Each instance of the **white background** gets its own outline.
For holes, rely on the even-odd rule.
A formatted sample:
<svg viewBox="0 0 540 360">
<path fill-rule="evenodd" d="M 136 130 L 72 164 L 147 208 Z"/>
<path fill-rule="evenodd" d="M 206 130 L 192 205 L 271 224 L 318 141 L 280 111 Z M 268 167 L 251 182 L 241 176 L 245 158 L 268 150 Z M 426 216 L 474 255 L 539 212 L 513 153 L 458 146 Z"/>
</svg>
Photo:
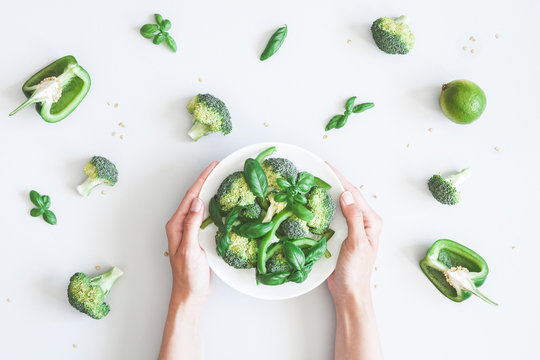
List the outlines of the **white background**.
<svg viewBox="0 0 540 360">
<path fill-rule="evenodd" d="M 540 80 L 537 18 L 540 8 L 538 1 L 285 1 L 122 1 L 3 1 L 1 7 L 3 36 L 0 62 L 0 186 L 0 359 L 149 359 L 157 357 L 171 284 L 164 226 L 190 184 L 210 161 L 220 159 L 240 147 L 263 140 L 296 143 L 332 163 L 357 185 L 365 185 L 363 193 L 386 221 L 372 289 L 384 349 L 387 359 L 539 359 L 540 318 L 537 262 L 540 246 L 538 227 L 540 194 L 538 84 Z M 333 303 L 325 285 L 297 299 L 275 302 L 255 300 L 238 293 L 217 279 L 203 319 L 207 359 L 330 359 L 333 355 L 335 320 Z M 10 118 L 6 115 L 24 99 L 20 87 L 30 75 L 54 60 L 71 53 L 90 74 L 93 82 L 89 95 L 69 118 L 57 124 L 47 124 L 30 108 Z M 458 305 L 443 297 L 422 274 L 417 264 L 433 241 L 446 237 L 470 246 L 488 261 L 491 271 L 482 291 L 501 304 L 497 309 L 474 298 Z M 66 289 L 69 277 L 77 270 L 94 274 L 96 264 L 105 269 L 115 264 L 125 271 L 108 298 L 112 313 L 98 322 L 79 313 L 67 304 Z M 463 78 L 477 82 L 487 92 L 488 106 L 480 121 L 466 127 L 453 124 L 442 115 L 437 104 L 441 83 Z M 210 92 L 227 102 L 235 127 L 229 136 L 213 135 L 194 143 L 186 135 L 191 119 L 185 108 L 188 99 L 200 92 Z M 368 28 L 377 17 L 408 14 L 418 42 L 408 56 L 389 56 L 376 49 Z M 82 168 L 92 155 L 103 155 L 115 161 L 120 171 L 118 186 L 82 199 L 74 189 L 84 178 Z M 474 173 L 464 189 L 462 203 L 453 207 L 440 205 L 429 196 L 425 182 L 433 173 L 458 170 L 470 166 Z M 180 47 L 176 54 L 141 37 L 137 31 L 158 11 L 173 22 L 171 32 Z M 374 109 L 352 117 L 345 129 L 330 132 L 324 141 L 324 125 L 335 114 L 343 111 L 344 100 L 353 95 L 376 104 Z M 30 216 L 29 189 L 50 195 L 59 221 L 55 227 Z M 284 22 L 289 26 L 289 36 L 277 55 L 264 62 L 257 60 L 271 33 Z M 474 54 L 461 49 L 465 44 Z"/>
</svg>

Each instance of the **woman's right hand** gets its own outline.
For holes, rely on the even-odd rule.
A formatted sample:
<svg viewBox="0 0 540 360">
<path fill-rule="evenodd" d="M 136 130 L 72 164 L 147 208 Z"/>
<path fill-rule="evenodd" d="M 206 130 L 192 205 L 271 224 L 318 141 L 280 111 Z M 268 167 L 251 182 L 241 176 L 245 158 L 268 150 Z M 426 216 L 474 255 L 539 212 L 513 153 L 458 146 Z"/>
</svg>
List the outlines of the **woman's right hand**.
<svg viewBox="0 0 540 360">
<path fill-rule="evenodd" d="M 357 302 L 371 302 L 371 275 L 378 249 L 379 238 L 382 228 L 382 219 L 369 205 L 358 189 L 345 179 L 341 173 L 330 165 L 340 180 L 345 189 L 340 198 L 340 205 L 348 226 L 348 235 L 342 244 L 335 271 L 328 279 L 328 286 L 337 307 L 349 300 L 353 300 Z"/>
</svg>

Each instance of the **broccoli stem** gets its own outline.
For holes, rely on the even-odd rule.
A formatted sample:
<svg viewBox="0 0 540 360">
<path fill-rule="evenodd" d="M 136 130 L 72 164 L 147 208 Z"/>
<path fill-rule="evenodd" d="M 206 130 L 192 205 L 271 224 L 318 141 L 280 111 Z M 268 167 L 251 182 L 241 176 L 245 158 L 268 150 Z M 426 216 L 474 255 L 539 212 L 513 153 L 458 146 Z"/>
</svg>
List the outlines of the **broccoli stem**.
<svg viewBox="0 0 540 360">
<path fill-rule="evenodd" d="M 115 282 L 123 275 L 123 271 L 115 266 L 106 272 L 90 279 L 90 283 L 93 285 L 98 286 L 103 290 L 105 296 L 107 296 Z"/>
<path fill-rule="evenodd" d="M 469 178 L 472 172 L 471 169 L 467 168 L 462 170 L 458 173 L 454 175 L 449 176 L 446 180 L 451 183 L 457 190 L 465 181 L 465 180 Z"/>
<path fill-rule="evenodd" d="M 88 197 L 91 192 L 94 188 L 103 183 L 103 181 L 99 179 L 93 179 L 89 177 L 84 181 L 84 182 L 77 187 L 78 192 L 83 196 Z"/>
<path fill-rule="evenodd" d="M 208 130 L 208 126 L 197 121 L 195 121 L 192 126 L 190 130 L 188 131 L 188 135 L 195 141 L 199 140 L 199 139 L 207 134 Z"/>
<path fill-rule="evenodd" d="M 294 214 L 288 207 L 282 211 L 276 215 L 277 216 L 273 219 L 274 225 L 271 231 L 266 234 L 261 241 L 259 248 L 258 255 L 258 262 L 257 266 L 260 274 L 266 274 L 266 262 L 268 258 L 267 250 L 271 244 L 279 240 L 276 234 L 277 231 L 282 222 Z"/>
</svg>

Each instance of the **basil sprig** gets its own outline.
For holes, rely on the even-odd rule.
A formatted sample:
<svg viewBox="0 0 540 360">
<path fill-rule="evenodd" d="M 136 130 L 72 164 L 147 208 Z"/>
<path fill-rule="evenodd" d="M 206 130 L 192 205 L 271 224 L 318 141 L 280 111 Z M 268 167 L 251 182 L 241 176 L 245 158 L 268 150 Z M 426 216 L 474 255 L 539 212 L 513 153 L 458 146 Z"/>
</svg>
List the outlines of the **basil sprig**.
<svg viewBox="0 0 540 360">
<path fill-rule="evenodd" d="M 30 216 L 37 217 L 42 215 L 44 220 L 48 223 L 52 225 L 57 224 L 57 219 L 55 214 L 50 210 L 49 210 L 51 203 L 50 197 L 47 195 L 40 195 L 36 190 L 31 190 L 29 194 L 30 199 L 32 203 L 37 207 L 30 210 Z"/>
<path fill-rule="evenodd" d="M 250 188 L 253 193 L 259 198 L 263 200 L 265 199 L 268 191 L 268 184 L 266 175 L 261 165 L 257 160 L 252 158 L 247 158 L 244 164 L 244 177 L 246 182 Z"/>
<path fill-rule="evenodd" d="M 178 51 L 177 50 L 177 45 L 175 41 L 172 37 L 168 32 L 171 28 L 172 25 L 170 20 L 164 18 L 159 14 L 154 14 L 156 24 L 146 24 L 141 27 L 140 32 L 142 36 L 146 38 L 151 39 L 154 44 L 158 45 L 165 41 L 166 45 L 174 52 Z"/>
<path fill-rule="evenodd" d="M 307 201 L 305 194 L 307 194 L 315 184 L 315 179 L 313 175 L 307 172 L 301 172 L 296 179 L 291 177 L 287 180 L 283 178 L 277 178 L 276 181 L 278 185 L 282 190 L 274 195 L 274 200 L 278 202 L 286 202 L 289 208 L 293 211 L 294 215 L 303 220 L 310 221 L 314 218 L 314 214 L 306 207 Z"/>
<path fill-rule="evenodd" d="M 287 35 L 288 31 L 287 25 L 284 26 L 275 31 L 273 35 L 270 38 L 265 48 L 260 57 L 260 60 L 263 61 L 269 58 L 277 52 L 283 43 Z"/>
<path fill-rule="evenodd" d="M 265 235 L 274 228 L 274 223 L 271 221 L 266 223 L 259 223 L 255 222 L 245 223 L 234 228 L 234 232 L 239 235 L 247 238 L 254 239 L 259 238 Z"/>
<path fill-rule="evenodd" d="M 220 221 L 214 221 L 216 225 L 220 231 L 220 235 L 217 240 L 217 251 L 219 255 L 223 257 L 226 253 L 231 243 L 229 235 L 233 228 L 234 223 L 237 219 L 243 207 L 238 206 L 234 208 L 229 212 L 225 218 L 225 222 L 223 223 L 221 218 Z"/>
<path fill-rule="evenodd" d="M 344 114 L 335 115 L 328 123 L 325 128 L 325 132 L 334 129 L 338 129 L 344 127 L 348 120 L 349 116 L 353 113 L 359 113 L 374 107 L 374 103 L 365 103 L 359 104 L 355 106 L 354 103 L 356 99 L 356 96 L 353 96 L 346 101 Z"/>
</svg>

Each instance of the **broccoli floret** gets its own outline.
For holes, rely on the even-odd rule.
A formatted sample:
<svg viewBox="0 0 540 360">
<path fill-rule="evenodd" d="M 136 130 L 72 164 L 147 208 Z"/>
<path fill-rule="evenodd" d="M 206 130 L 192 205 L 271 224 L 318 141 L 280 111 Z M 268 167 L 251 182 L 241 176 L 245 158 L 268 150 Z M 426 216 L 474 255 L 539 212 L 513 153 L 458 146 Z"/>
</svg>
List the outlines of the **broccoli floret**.
<svg viewBox="0 0 540 360">
<path fill-rule="evenodd" d="M 109 293 L 113 285 L 123 273 L 119 268 L 115 267 L 100 275 L 90 278 L 86 274 L 79 272 L 75 273 L 70 279 L 67 293 L 69 302 L 73 307 L 81 312 L 86 314 L 95 319 L 100 319 L 106 316 L 110 310 L 110 306 L 104 302 L 105 298 Z"/>
<path fill-rule="evenodd" d="M 268 222 L 270 222 L 274 216 L 276 214 L 282 211 L 286 206 L 286 202 L 279 202 L 275 201 L 274 196 L 277 192 L 276 191 L 272 191 L 267 195 L 267 199 L 269 202 L 269 206 L 267 210 L 266 214 L 263 220 L 262 221 L 263 223 Z"/>
<path fill-rule="evenodd" d="M 291 217 L 284 221 L 281 225 L 279 229 L 279 234 L 284 236 L 290 239 L 299 239 L 307 236 L 310 229 L 309 229 L 306 221 L 302 220 L 295 216 L 291 216 Z"/>
<path fill-rule="evenodd" d="M 246 182 L 242 171 L 238 171 L 226 177 L 220 185 L 216 194 L 215 197 L 216 202 L 220 205 L 222 212 L 226 214 L 235 207 L 240 206 L 246 207 L 240 214 L 243 218 L 254 219 L 259 217 L 261 210 L 260 206 L 256 202 L 256 197 L 250 189 L 248 184 Z"/>
<path fill-rule="evenodd" d="M 267 260 L 266 265 L 266 269 L 268 273 L 276 272 L 285 271 L 287 272 L 292 271 L 292 267 L 288 261 L 286 259 L 284 253 L 282 249 L 280 249 L 271 257 Z"/>
<path fill-rule="evenodd" d="M 270 188 L 282 190 L 276 183 L 276 178 L 280 177 L 288 180 L 291 177 L 296 178 L 298 174 L 298 171 L 296 167 L 290 160 L 282 158 L 268 158 L 262 163 L 262 167 L 267 177 L 268 185 Z"/>
<path fill-rule="evenodd" d="M 451 205 L 455 205 L 460 201 L 461 197 L 459 190 L 459 188 L 464 181 L 470 176 L 471 170 L 467 168 L 462 170 L 458 173 L 445 178 L 438 174 L 432 176 L 428 182 L 428 188 L 435 199 L 442 204 Z"/>
<path fill-rule="evenodd" d="M 195 141 L 199 140 L 202 137 L 215 132 L 221 132 L 224 136 L 230 133 L 232 129 L 232 125 L 229 112 L 225 104 L 219 99 L 209 94 L 199 94 L 190 100 L 187 106 L 189 113 L 193 115 L 193 124 L 191 129 L 189 130 L 188 135 Z"/>
<path fill-rule="evenodd" d="M 408 25 L 408 18 L 405 16 L 400 16 L 399 18 L 395 19 L 384 17 L 378 19 L 372 24 L 371 29 L 374 41 L 381 50 L 389 54 L 407 54 L 412 48 L 415 42 L 415 38 Z"/>
<path fill-rule="evenodd" d="M 95 156 L 84 166 L 84 172 L 88 177 L 82 184 L 77 187 L 78 192 L 83 196 L 87 197 L 96 186 L 103 184 L 113 186 L 116 184 L 118 177 L 118 172 L 116 166 L 109 160 L 100 156 Z"/>
<path fill-rule="evenodd" d="M 257 261 L 258 249 L 258 245 L 256 240 L 243 237 L 231 231 L 229 234 L 230 241 L 230 245 L 223 258 L 226 263 L 231 266 L 238 269 L 247 269 L 255 267 Z M 219 230 L 216 234 L 216 241 L 221 236 L 221 232 Z"/>
<path fill-rule="evenodd" d="M 314 218 L 310 221 L 307 224 L 313 234 L 322 234 L 327 230 L 334 216 L 336 208 L 335 202 L 325 189 L 321 187 L 316 186 L 312 188 L 307 197 L 308 201 L 306 206 L 315 214 Z"/>
</svg>

